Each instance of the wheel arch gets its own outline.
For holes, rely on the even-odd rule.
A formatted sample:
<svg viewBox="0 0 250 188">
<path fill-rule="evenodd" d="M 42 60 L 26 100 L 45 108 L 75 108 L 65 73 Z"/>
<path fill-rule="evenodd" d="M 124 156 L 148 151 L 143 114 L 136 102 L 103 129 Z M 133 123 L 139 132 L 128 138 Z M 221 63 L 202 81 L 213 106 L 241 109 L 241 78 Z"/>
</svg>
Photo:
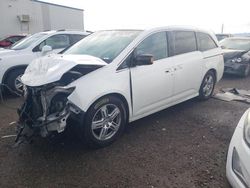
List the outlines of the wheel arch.
<svg viewBox="0 0 250 188">
<path fill-rule="evenodd" d="M 25 70 L 26 69 L 28 65 L 16 65 L 18 66 L 14 66 L 6 70 L 4 74 L 2 79 L 2 83 L 6 83 L 8 76 L 8 74 L 14 70 L 20 69 L 24 69 Z"/>
<path fill-rule="evenodd" d="M 206 72 L 207 75 L 207 72 L 211 71 L 211 73 L 212 71 L 215 77 L 215 82 L 217 82 L 217 75 L 218 77 L 216 69 L 212 68 L 210 69 Z"/>
<path fill-rule="evenodd" d="M 204 78 L 208 72 L 213 72 L 213 73 L 215 77 L 215 84 L 217 81 L 217 73 L 216 69 L 212 68 L 208 69 L 208 70 L 204 72 L 202 79 L 200 83 L 200 87 L 202 83 Z"/>
<path fill-rule="evenodd" d="M 113 93 L 109 93 L 99 97 L 95 100 L 94 99 L 94 103 L 93 101 L 89 107 L 88 106 L 86 113 L 90 108 L 93 104 L 94 104 L 99 100 L 102 98 L 109 96 L 113 96 L 118 98 L 122 101 L 125 106 L 126 116 L 126 123 L 129 121 L 130 111 L 129 105 L 127 100 L 125 96 L 120 93 L 114 92 Z"/>
</svg>

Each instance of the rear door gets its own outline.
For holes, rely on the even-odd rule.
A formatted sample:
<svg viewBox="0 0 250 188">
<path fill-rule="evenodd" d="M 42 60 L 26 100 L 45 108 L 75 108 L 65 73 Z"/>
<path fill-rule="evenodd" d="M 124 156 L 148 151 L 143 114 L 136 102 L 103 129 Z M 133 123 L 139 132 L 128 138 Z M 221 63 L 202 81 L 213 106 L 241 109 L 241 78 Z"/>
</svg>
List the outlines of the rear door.
<svg viewBox="0 0 250 188">
<path fill-rule="evenodd" d="M 173 44 L 171 47 L 171 53 L 172 57 L 171 58 L 174 65 L 174 72 L 175 77 L 174 82 L 174 99 L 172 100 L 178 101 L 184 99 L 196 94 L 199 89 L 202 77 L 202 58 L 203 60 L 202 53 L 198 51 L 195 33 L 194 31 L 171 31 L 171 44 Z"/>
<path fill-rule="evenodd" d="M 152 111 L 157 111 L 163 107 L 167 104 L 171 102 L 171 98 L 173 91 L 173 75 L 171 71 L 173 66 L 172 62 L 168 59 L 168 47 L 167 32 L 161 32 L 152 34 L 142 41 L 136 49 L 135 48 L 134 54 L 152 54 L 155 62 L 151 65 L 144 65 L 133 67 L 131 69 L 131 80 L 132 90 L 133 108 L 133 112 L 135 117 L 142 116 L 152 113 Z"/>
</svg>

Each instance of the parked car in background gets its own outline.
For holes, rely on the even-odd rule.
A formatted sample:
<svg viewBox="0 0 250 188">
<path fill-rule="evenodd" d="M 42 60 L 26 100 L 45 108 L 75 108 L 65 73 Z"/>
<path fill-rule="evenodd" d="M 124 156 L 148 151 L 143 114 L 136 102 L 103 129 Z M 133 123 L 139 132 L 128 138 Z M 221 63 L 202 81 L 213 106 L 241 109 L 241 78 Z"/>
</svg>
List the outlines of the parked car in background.
<svg viewBox="0 0 250 188">
<path fill-rule="evenodd" d="M 0 47 L 4 48 L 9 47 L 20 40 L 26 37 L 26 35 L 13 35 L 9 36 L 5 38 L 0 40 Z"/>
<path fill-rule="evenodd" d="M 240 120 L 236 128 L 232 138 L 231 141 L 228 152 L 227 159 L 226 173 L 229 181 L 233 188 L 249 188 L 250 186 L 250 109 L 248 109 L 244 114 Z"/>
<path fill-rule="evenodd" d="M 233 74 L 241 76 L 246 77 L 249 75 L 250 71 L 250 37 L 233 37 L 231 38 L 227 38 L 220 41 L 220 44 L 223 49 L 224 56 L 225 66 L 224 72 L 228 74 Z"/>
<path fill-rule="evenodd" d="M 231 34 L 216 34 L 217 40 L 220 41 L 226 38 L 233 37 L 233 35 Z"/>
<path fill-rule="evenodd" d="M 25 93 L 26 101 L 19 111 L 19 122 L 17 128 L 20 136 L 25 129 L 33 130 L 35 134 L 46 137 L 56 132 L 60 133 L 65 130 L 68 120 L 75 118 L 80 128 L 79 134 L 90 147 L 103 147 L 109 145 L 121 135 L 127 122 L 131 122 L 176 104 L 197 96 L 201 99 L 206 100 L 212 96 L 215 84 L 220 80 L 223 74 L 224 65 L 222 52 L 214 35 L 206 31 L 193 28 L 179 27 L 165 27 L 146 30 L 117 30 L 99 31 L 85 38 L 65 51 L 65 53 L 36 59 L 29 65 L 21 79 L 25 86 Z"/>
<path fill-rule="evenodd" d="M 70 46 L 74 44 L 89 34 L 88 32 L 74 31 L 65 31 L 59 30 L 61 31 L 50 31 L 37 33 L 28 37 L 13 45 L 10 49 L 0 50 L 0 65 L 1 63 L 0 72 L 0 82 L 10 89 L 18 93 L 22 93 L 23 89 L 23 86 L 20 80 L 21 77 L 28 64 L 33 60 L 44 55 L 53 53 L 57 53 Z"/>
</svg>

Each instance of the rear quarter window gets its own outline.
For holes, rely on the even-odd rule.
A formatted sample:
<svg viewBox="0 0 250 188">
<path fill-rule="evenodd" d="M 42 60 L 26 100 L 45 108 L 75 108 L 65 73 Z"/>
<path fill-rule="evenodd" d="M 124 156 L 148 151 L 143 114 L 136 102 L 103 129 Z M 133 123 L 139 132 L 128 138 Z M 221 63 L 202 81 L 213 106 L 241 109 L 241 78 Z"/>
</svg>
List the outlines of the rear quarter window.
<svg viewBox="0 0 250 188">
<path fill-rule="evenodd" d="M 211 36 L 205 33 L 198 32 L 197 35 L 198 46 L 199 50 L 203 52 L 204 51 L 210 50 L 218 47 L 215 42 L 211 37 Z"/>
<path fill-rule="evenodd" d="M 173 54 L 176 55 L 182 54 L 195 51 L 197 50 L 196 40 L 195 36 L 195 32 L 191 31 L 174 31 L 173 34 Z"/>
</svg>

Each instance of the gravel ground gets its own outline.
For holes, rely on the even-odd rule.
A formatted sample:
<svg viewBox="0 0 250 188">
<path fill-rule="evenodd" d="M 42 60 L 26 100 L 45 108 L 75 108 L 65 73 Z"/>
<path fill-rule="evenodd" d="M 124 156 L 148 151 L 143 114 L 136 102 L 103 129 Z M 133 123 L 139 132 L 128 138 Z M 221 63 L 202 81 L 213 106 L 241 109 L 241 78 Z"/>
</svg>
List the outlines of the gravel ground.
<svg viewBox="0 0 250 188">
<path fill-rule="evenodd" d="M 91 150 L 84 148 L 70 131 L 59 137 L 52 140 L 46 140 L 38 139 L 32 144 L 22 144 L 17 148 L 13 148 L 14 137 L 8 138 L 0 138 L 0 187 L 31 187 L 42 188 L 47 187 L 51 188 L 76 187 L 147 187 L 151 188 L 155 187 L 188 188 L 197 187 L 226 188 L 230 187 L 225 176 L 225 165 L 228 146 L 235 127 L 244 111 L 250 106 L 239 102 L 225 102 L 214 99 L 204 102 L 200 102 L 195 99 L 193 99 L 142 119 L 132 123 L 128 127 L 124 135 L 112 145 L 106 148 L 95 150 Z M 21 99 L 10 98 L 4 103 L 0 103 L 0 136 L 11 135 L 15 133 L 15 129 L 13 125 L 9 125 L 9 123 L 16 120 L 17 116 L 15 110 L 8 108 L 6 105 L 16 108 L 20 103 Z M 217 85 L 216 90 L 227 87 L 235 87 L 243 89 L 250 89 L 250 77 L 244 79 L 235 77 L 224 77 L 222 81 Z"/>
</svg>

